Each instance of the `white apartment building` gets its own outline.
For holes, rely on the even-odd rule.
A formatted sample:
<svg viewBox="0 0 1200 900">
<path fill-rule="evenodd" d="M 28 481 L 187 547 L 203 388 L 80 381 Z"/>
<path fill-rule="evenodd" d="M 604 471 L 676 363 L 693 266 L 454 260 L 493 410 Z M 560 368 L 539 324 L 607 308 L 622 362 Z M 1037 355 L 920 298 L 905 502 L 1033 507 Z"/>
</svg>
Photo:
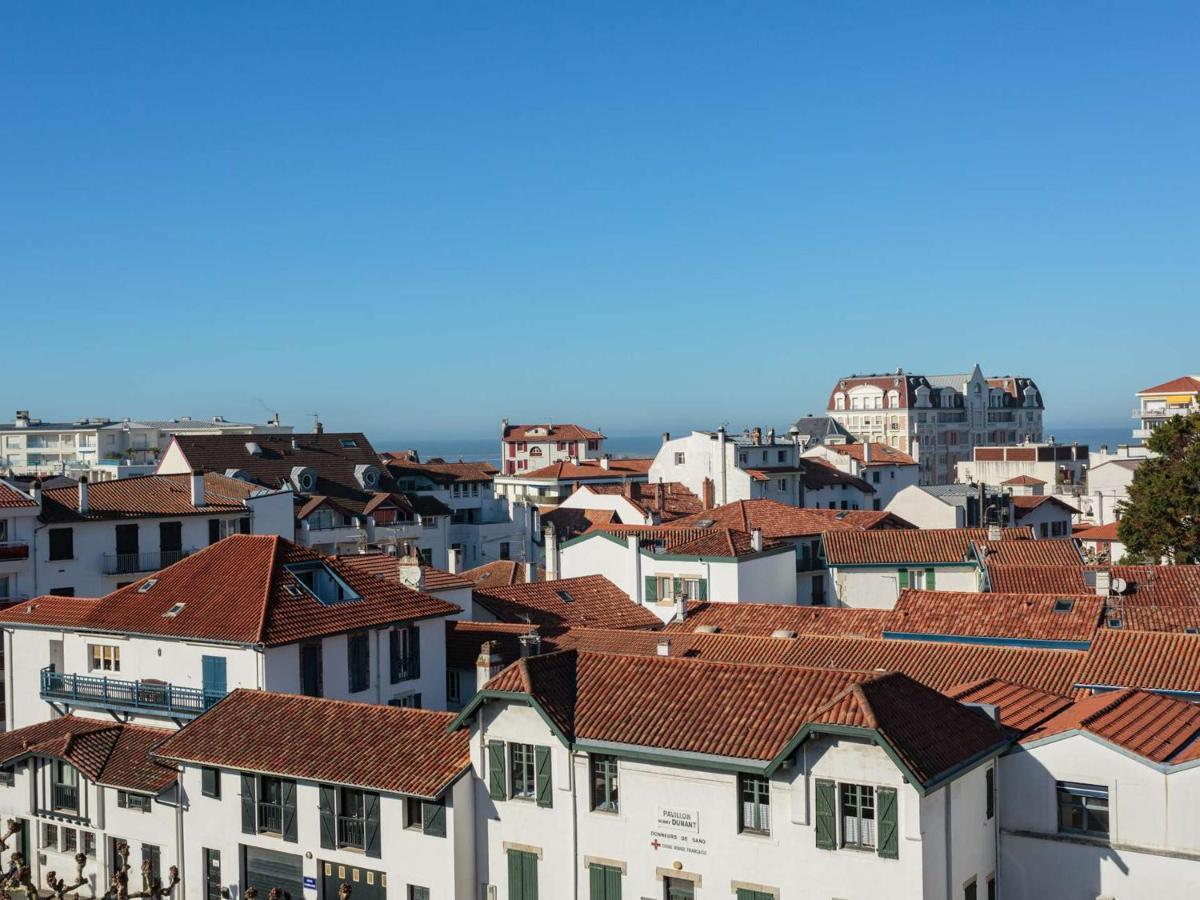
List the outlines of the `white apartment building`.
<svg viewBox="0 0 1200 900">
<path fill-rule="evenodd" d="M 475 900 L 475 794 L 465 732 L 448 732 L 451 714 L 251 691 L 235 691 L 213 709 L 155 749 L 154 759 L 177 766 L 187 809 L 184 886 L 189 897 L 241 897 L 253 886 L 263 898 L 276 886 L 293 898 L 338 898 L 341 885 L 350 885 L 354 900 Z M 264 723 L 287 723 L 287 728 L 264 727 Z"/>
<path fill-rule="evenodd" d="M 471 732 L 470 750 L 477 788 L 477 874 L 482 896 L 504 900 L 560 897 L 773 900 L 807 896 L 941 900 L 983 896 L 996 874 L 996 825 L 990 793 L 996 756 L 1008 743 L 994 721 L 900 675 L 675 658 L 566 651 L 521 660 L 499 674 L 480 672 L 481 688 L 454 724 Z M 573 703 L 559 701 L 569 684 Z"/>
<path fill-rule="evenodd" d="M 897 493 L 887 507 L 888 511 L 922 529 L 979 528 L 991 524 L 1013 525 L 1015 518 L 1012 496 L 1009 491 L 994 484 L 988 485 L 952 483 L 938 484 L 910 485 Z"/>
<path fill-rule="evenodd" d="M 886 509 L 898 492 L 919 482 L 919 467 L 914 459 L 902 451 L 882 443 L 867 442 L 816 444 L 801 455 L 806 459 L 818 459 L 850 475 L 866 481 L 874 491 L 869 497 L 870 509 L 879 510 Z M 819 509 L 819 504 L 806 504 Z"/>
<path fill-rule="evenodd" d="M 1003 484 L 1022 477 L 1035 479 L 1046 485 L 1045 492 L 1078 496 L 1086 491 L 1087 474 L 1091 456 L 1087 445 L 1054 443 L 1052 436 L 1048 443 L 1024 443 L 1013 446 L 984 446 L 972 448 L 969 458 L 956 464 L 956 476 L 953 480 L 962 483 L 982 482 L 991 485 Z"/>
<path fill-rule="evenodd" d="M 34 555 L 33 548 L 38 526 L 39 507 L 33 497 L 0 480 L 0 605 L 30 596 L 36 592 Z"/>
<path fill-rule="evenodd" d="M 1132 416 L 1138 423 L 1133 432 L 1133 438 L 1144 443 L 1151 435 L 1154 429 L 1173 416 L 1200 413 L 1200 375 L 1187 375 L 1137 392 L 1138 407 L 1133 410 Z"/>
<path fill-rule="evenodd" d="M 922 483 L 944 483 L 954 481 L 956 464 L 969 458 L 973 446 L 1007 445 L 1042 440 L 1044 400 L 1032 379 L 1021 376 L 984 376 L 978 364 L 970 373 L 934 376 L 916 375 L 897 370 L 894 374 L 852 375 L 839 379 L 830 394 L 828 413 L 859 440 L 885 444 L 908 454 L 919 462 Z"/>
<path fill-rule="evenodd" d="M 512 475 L 544 468 L 554 463 L 570 461 L 597 460 L 603 458 L 605 436 L 599 431 L 572 424 L 554 424 L 512 425 L 506 417 L 501 423 L 501 474 Z"/>
<path fill-rule="evenodd" d="M 30 595 L 49 594 L 97 598 L 175 562 L 232 534 L 261 534 L 291 537 L 293 518 L 293 496 L 289 490 L 275 491 L 221 475 L 211 473 L 184 475 L 145 475 L 90 484 L 85 475 L 73 486 L 43 490 L 33 487 L 33 497 L 38 506 L 38 525 L 31 545 L 35 568 Z"/>
<path fill-rule="evenodd" d="M 505 499 L 513 509 L 512 517 L 521 519 L 521 512 L 514 507 L 521 504 L 531 504 L 555 506 L 582 485 L 623 485 L 627 482 L 647 482 L 650 460 L 624 458 L 616 459 L 605 456 L 595 460 L 572 460 L 560 461 L 535 469 L 497 475 L 493 481 L 496 495 Z"/>
<path fill-rule="evenodd" d="M 274 490 L 290 489 L 296 501 L 294 541 L 326 555 L 360 552 L 365 549 L 399 549 L 413 545 L 430 565 L 447 568 L 452 509 L 430 494 L 403 493 L 366 437 L 360 433 L 326 433 L 322 431 L 300 435 L 254 435 L 252 441 L 236 435 L 176 436 L 164 451 L 157 470 L 159 474 L 215 472 Z"/>
<path fill-rule="evenodd" d="M 221 434 L 290 433 L 293 426 L 281 425 L 277 415 L 265 424 L 230 422 L 219 416 L 208 419 L 138 420 L 97 417 L 54 423 L 32 418 L 27 410 L 18 410 L 12 423 L 0 423 L 0 473 L 87 475 L 95 481 L 114 476 L 118 468 L 150 466 L 148 470 L 136 470 L 128 474 L 143 474 L 152 468 L 174 434 Z"/>
<path fill-rule="evenodd" d="M 99 599 L 43 596 L 0 610 L 5 675 L 6 727 L 12 730 L 70 712 L 156 725 L 188 721 L 237 687 L 436 709 L 445 708 L 444 622 L 460 608 L 435 597 L 371 575 L 277 537 L 235 535 Z"/>
</svg>

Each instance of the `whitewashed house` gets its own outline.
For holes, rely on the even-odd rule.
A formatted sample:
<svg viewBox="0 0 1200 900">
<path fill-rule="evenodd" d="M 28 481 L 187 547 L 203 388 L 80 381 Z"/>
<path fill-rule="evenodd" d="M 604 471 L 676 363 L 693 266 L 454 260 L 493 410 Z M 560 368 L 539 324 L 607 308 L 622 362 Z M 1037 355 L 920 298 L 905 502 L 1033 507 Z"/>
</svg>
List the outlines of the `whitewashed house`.
<svg viewBox="0 0 1200 900">
<path fill-rule="evenodd" d="M 603 459 L 605 436 L 599 431 L 572 424 L 554 424 L 512 425 L 507 418 L 501 421 L 501 472 L 505 475 L 514 475 L 542 468 L 559 462 Z"/>
<path fill-rule="evenodd" d="M 171 734 L 168 729 L 143 727 L 106 720 L 66 716 L 0 734 L 0 821 L 16 823 L 17 832 L 5 838 L 10 851 L 20 852 L 30 867 L 30 882 L 45 892 L 51 873 L 62 879 L 71 895 L 86 898 L 101 897 L 109 888 L 110 876 L 127 863 L 130 893 L 157 885 L 171 887 L 170 867 L 181 865 L 182 806 L 179 802 L 175 770 L 150 759 L 147 753 Z M 142 866 L 148 863 L 149 885 L 143 883 Z"/>
<path fill-rule="evenodd" d="M 919 482 L 919 468 L 917 462 L 906 453 L 886 444 L 866 441 L 862 442 L 823 444 L 813 446 L 804 452 L 803 459 L 819 459 L 850 475 L 858 477 L 869 483 L 874 492 L 870 497 L 870 508 L 874 510 L 884 510 L 899 491 Z"/>
<path fill-rule="evenodd" d="M 341 885 L 350 885 L 355 900 L 473 900 L 475 896 L 475 795 L 465 732 L 449 733 L 450 714 L 249 691 L 237 691 L 154 750 L 156 760 L 178 766 L 187 812 L 184 887 L 190 897 L 242 897 L 251 886 L 264 898 L 276 886 L 293 898 L 338 898 Z"/>
<path fill-rule="evenodd" d="M 232 534 L 276 535 L 291 538 L 294 497 L 289 489 L 273 490 L 215 473 L 135 476 L 90 484 L 85 475 L 74 486 L 33 491 L 41 524 L 33 544 L 35 576 L 30 594 L 99 597 L 201 550 Z"/>
<path fill-rule="evenodd" d="M 670 526 L 603 526 L 561 544 L 558 550 L 560 561 L 553 567 L 566 578 L 600 574 L 616 584 L 634 601 L 667 621 L 675 614 L 677 603 L 693 600 L 736 603 L 746 602 L 793 604 L 797 602 L 797 548 L 788 542 L 764 538 L 760 529 L 749 533 L 726 528 L 674 528 Z"/>
<path fill-rule="evenodd" d="M 35 567 L 33 548 L 38 526 L 39 506 L 32 496 L 0 480 L 0 605 L 30 596 L 36 592 Z"/>
<path fill-rule="evenodd" d="M 454 727 L 471 730 L 471 760 L 476 774 L 479 895 L 502 900 L 573 896 L 604 900 L 623 897 L 781 899 L 797 897 L 981 898 L 995 878 L 996 825 L 990 791 L 995 759 L 1008 742 L 993 720 L 899 674 L 724 663 L 673 657 L 566 651 L 523 659 L 498 674 L 481 671 L 482 689 L 458 716 Z"/>
<path fill-rule="evenodd" d="M 69 712 L 148 724 L 182 723 L 203 713 L 230 690 L 240 687 L 435 709 L 445 708 L 444 621 L 459 608 L 439 599 L 359 571 L 277 537 L 234 535 L 155 574 L 98 599 L 43 596 L 0 610 L 4 649 L 7 728 L 18 728 Z"/>
<path fill-rule="evenodd" d="M 995 485 L 949 483 L 912 485 L 898 492 L 887 506 L 888 511 L 923 529 L 978 528 L 991 524 L 1012 525 L 1015 517 L 1011 494 Z"/>
</svg>

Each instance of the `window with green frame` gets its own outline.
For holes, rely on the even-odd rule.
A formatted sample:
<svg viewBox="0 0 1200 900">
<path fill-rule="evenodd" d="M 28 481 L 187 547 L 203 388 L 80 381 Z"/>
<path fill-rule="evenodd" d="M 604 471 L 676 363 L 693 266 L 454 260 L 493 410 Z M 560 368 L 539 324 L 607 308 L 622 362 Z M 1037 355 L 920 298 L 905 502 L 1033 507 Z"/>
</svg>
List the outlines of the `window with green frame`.
<svg viewBox="0 0 1200 900">
<path fill-rule="evenodd" d="M 622 900 L 621 883 L 622 873 L 620 867 L 591 863 L 589 867 L 589 900 Z"/>
<path fill-rule="evenodd" d="M 533 745 L 512 743 L 510 747 L 510 769 L 509 792 L 510 798 L 532 800 L 536 797 L 535 753 Z"/>
<path fill-rule="evenodd" d="M 769 835 L 771 830 L 770 809 L 770 788 L 769 779 L 758 775 L 740 774 L 738 778 L 739 798 L 739 830 L 744 833 Z"/>
<path fill-rule="evenodd" d="M 860 849 L 874 849 L 876 844 L 875 801 L 875 792 L 871 786 L 844 783 L 840 785 L 841 794 L 842 846 Z"/>
<path fill-rule="evenodd" d="M 778 895 L 772 892 L 764 891 L 748 888 L 738 888 L 736 891 L 736 900 L 778 900 Z"/>
<path fill-rule="evenodd" d="M 594 754 L 590 755 L 592 795 L 592 811 L 617 812 L 619 808 L 619 787 L 618 762 L 616 757 L 607 755 Z"/>
</svg>

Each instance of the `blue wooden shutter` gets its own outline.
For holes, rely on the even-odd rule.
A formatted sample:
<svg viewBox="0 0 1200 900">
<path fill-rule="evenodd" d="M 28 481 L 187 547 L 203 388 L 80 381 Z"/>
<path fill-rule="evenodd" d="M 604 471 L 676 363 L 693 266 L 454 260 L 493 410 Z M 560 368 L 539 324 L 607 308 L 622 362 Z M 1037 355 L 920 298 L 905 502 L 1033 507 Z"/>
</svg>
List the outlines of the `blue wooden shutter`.
<svg viewBox="0 0 1200 900">
<path fill-rule="evenodd" d="M 836 819 L 836 785 L 832 780 L 816 779 L 815 784 L 815 816 L 816 846 L 821 849 L 836 850 L 837 842 Z"/>
<path fill-rule="evenodd" d="M 550 748 L 543 746 L 535 746 L 535 768 L 536 802 L 539 807 L 552 807 L 552 790 L 551 757 Z"/>
<path fill-rule="evenodd" d="M 368 857 L 381 858 L 380 811 L 379 793 L 363 792 L 364 810 L 364 851 Z"/>
<path fill-rule="evenodd" d="M 876 797 L 878 809 L 878 825 L 879 829 L 877 851 L 880 857 L 895 859 L 898 855 L 898 833 L 897 794 L 894 788 L 881 788 L 876 789 Z"/>
<path fill-rule="evenodd" d="M 227 692 L 227 672 L 226 659 L 222 657 L 204 655 L 202 659 L 202 684 L 206 701 L 224 696 Z"/>
<path fill-rule="evenodd" d="M 291 842 L 297 842 L 296 806 L 296 782 L 291 780 L 281 780 L 281 787 L 283 840 Z"/>
<path fill-rule="evenodd" d="M 501 741 L 488 741 L 488 773 L 489 793 L 491 798 L 497 800 L 506 799 L 505 744 Z"/>
<path fill-rule="evenodd" d="M 336 788 L 328 785 L 319 785 L 319 807 L 320 845 L 322 849 L 335 849 L 337 845 L 336 822 Z"/>
<path fill-rule="evenodd" d="M 241 782 L 241 795 L 242 833 L 253 834 L 257 833 L 257 826 L 256 815 L 257 811 L 256 788 L 256 777 L 252 775 L 243 773 L 240 778 Z"/>
</svg>

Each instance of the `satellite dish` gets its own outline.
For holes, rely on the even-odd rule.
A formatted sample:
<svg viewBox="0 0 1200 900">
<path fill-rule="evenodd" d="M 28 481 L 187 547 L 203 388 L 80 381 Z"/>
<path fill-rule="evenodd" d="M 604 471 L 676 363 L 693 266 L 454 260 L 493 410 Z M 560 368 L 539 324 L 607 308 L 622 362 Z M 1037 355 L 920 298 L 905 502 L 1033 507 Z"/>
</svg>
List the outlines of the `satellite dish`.
<svg viewBox="0 0 1200 900">
<path fill-rule="evenodd" d="M 1110 587 L 1111 591 L 1116 594 L 1124 594 L 1128 588 L 1128 584 L 1125 579 L 1118 577 L 1111 578 Z"/>
</svg>

